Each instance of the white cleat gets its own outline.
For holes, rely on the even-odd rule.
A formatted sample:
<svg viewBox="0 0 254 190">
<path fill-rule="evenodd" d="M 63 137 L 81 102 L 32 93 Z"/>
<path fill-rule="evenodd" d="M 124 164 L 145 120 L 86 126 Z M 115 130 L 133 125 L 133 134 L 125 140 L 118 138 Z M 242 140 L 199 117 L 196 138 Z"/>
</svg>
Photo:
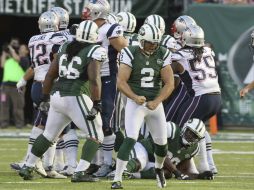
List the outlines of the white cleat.
<svg viewBox="0 0 254 190">
<path fill-rule="evenodd" d="M 59 172 L 61 174 L 65 176 L 72 176 L 74 174 L 76 167 L 69 166 L 65 166 L 63 170 Z"/>
<path fill-rule="evenodd" d="M 65 176 L 59 173 L 54 170 L 48 170 L 47 172 L 46 170 L 47 176 L 47 178 L 60 179 L 65 179 L 68 177 L 66 176 Z"/>
<path fill-rule="evenodd" d="M 35 167 L 35 169 L 36 173 L 37 173 L 43 177 L 47 177 L 47 174 L 43 166 L 41 159 L 40 159 L 36 162 Z"/>
</svg>

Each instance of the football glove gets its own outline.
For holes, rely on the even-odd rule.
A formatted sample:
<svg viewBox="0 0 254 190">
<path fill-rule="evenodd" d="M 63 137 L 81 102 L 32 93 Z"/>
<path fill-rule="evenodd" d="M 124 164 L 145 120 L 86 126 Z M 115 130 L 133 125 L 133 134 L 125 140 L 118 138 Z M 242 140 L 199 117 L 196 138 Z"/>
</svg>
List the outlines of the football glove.
<svg viewBox="0 0 254 190">
<path fill-rule="evenodd" d="M 102 112 L 102 104 L 101 100 L 97 100 L 93 102 L 93 106 L 89 112 L 88 113 L 86 117 L 88 121 L 89 119 L 90 121 L 94 120 L 96 116 L 98 113 L 98 112 Z"/>
<path fill-rule="evenodd" d="M 22 93 L 25 86 L 26 86 L 27 82 L 28 81 L 24 80 L 24 78 L 21 78 L 16 85 L 16 87 L 19 93 Z"/>
<path fill-rule="evenodd" d="M 198 179 L 213 180 L 214 178 L 214 176 L 212 172 L 210 171 L 205 171 L 205 172 L 198 174 Z"/>
<path fill-rule="evenodd" d="M 181 180 L 191 180 L 191 178 L 187 175 L 183 174 L 178 170 L 174 171 L 173 174 L 174 174 L 176 179 Z"/>
<path fill-rule="evenodd" d="M 50 96 L 47 94 L 48 95 L 44 94 L 43 94 L 40 100 L 40 102 L 38 108 L 41 112 L 48 113 L 49 107 L 50 106 L 49 102 Z"/>
</svg>

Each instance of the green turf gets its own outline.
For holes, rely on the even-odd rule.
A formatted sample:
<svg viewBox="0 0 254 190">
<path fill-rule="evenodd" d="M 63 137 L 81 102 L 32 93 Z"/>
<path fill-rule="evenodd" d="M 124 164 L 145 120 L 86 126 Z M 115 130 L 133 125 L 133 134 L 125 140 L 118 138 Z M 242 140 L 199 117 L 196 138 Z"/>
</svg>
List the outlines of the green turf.
<svg viewBox="0 0 254 190">
<path fill-rule="evenodd" d="M 167 181 L 167 187 L 164 189 L 177 190 L 254 190 L 254 142 L 214 142 L 213 147 L 216 152 L 214 156 L 219 172 L 214 181 L 201 180 L 185 181 L 180 181 L 173 179 Z M 21 160 L 25 154 L 27 145 L 27 139 L 14 139 L 0 138 L 0 190 L 78 190 L 101 190 L 110 189 L 111 181 L 105 179 L 95 183 L 80 183 L 74 184 L 70 182 L 70 179 L 57 180 L 53 179 L 45 179 L 38 176 L 32 181 L 23 181 L 23 179 L 18 176 L 16 172 L 10 169 L 9 164 L 12 162 Z M 124 189 L 135 190 L 144 190 L 157 189 L 155 180 L 125 180 L 123 183 Z"/>
</svg>

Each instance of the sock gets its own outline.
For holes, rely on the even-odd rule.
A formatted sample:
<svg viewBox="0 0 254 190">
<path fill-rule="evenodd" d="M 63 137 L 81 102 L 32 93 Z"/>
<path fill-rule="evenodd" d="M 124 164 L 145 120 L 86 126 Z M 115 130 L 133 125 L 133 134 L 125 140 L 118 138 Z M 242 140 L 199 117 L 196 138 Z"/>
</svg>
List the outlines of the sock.
<svg viewBox="0 0 254 190">
<path fill-rule="evenodd" d="M 212 153 L 212 145 L 211 138 L 208 132 L 206 130 L 205 135 L 206 147 L 207 159 L 209 167 L 210 170 L 216 167 L 215 166 L 215 165 Z"/>
<path fill-rule="evenodd" d="M 113 181 L 122 181 L 122 175 L 123 171 L 127 168 L 126 167 L 128 161 L 120 160 L 122 159 L 117 158 L 116 165 L 116 167 L 114 179 Z"/>
<path fill-rule="evenodd" d="M 202 139 L 199 143 L 199 147 L 200 149 L 197 155 L 196 156 L 197 163 L 196 166 L 199 172 L 201 173 L 205 171 L 209 171 L 209 168 L 207 160 L 206 148 L 206 144 L 205 139 Z"/>
<path fill-rule="evenodd" d="M 35 141 L 31 150 L 31 154 L 32 152 L 35 156 L 40 157 L 42 156 L 51 145 L 52 143 L 41 134 L 42 135 L 39 135 L 37 139 Z"/>
<path fill-rule="evenodd" d="M 56 147 L 56 143 L 53 143 L 43 155 L 43 165 L 45 169 L 45 170 L 49 170 L 49 168 L 52 168 L 54 161 Z"/>
<path fill-rule="evenodd" d="M 156 176 L 154 168 L 151 168 L 145 171 L 141 171 L 140 173 L 141 179 L 155 179 L 156 177 Z"/>
<path fill-rule="evenodd" d="M 137 173 L 132 173 L 132 175 L 133 175 L 135 179 L 141 179 L 141 173 L 139 172 L 135 172 Z"/>
<path fill-rule="evenodd" d="M 115 152 L 118 152 L 120 148 L 120 147 L 124 140 L 124 136 L 122 132 L 120 131 L 119 131 L 115 133 L 116 137 L 115 139 L 114 148 Z"/>
<path fill-rule="evenodd" d="M 97 151 L 99 146 L 99 143 L 94 141 L 90 139 L 89 140 L 88 138 L 83 146 L 81 155 L 81 159 L 84 160 L 88 161 L 90 163 Z"/>
<path fill-rule="evenodd" d="M 26 161 L 27 157 L 31 151 L 33 145 L 35 140 L 39 135 L 43 133 L 43 130 L 37 127 L 33 126 L 33 127 L 30 134 L 28 146 L 26 155 L 25 159 Z"/>
<path fill-rule="evenodd" d="M 64 146 L 64 141 L 61 139 L 59 139 L 56 145 L 55 157 L 54 162 L 54 167 L 56 171 L 60 171 L 63 170 L 64 166 L 65 166 L 64 155 L 64 150 L 63 152 Z"/>
<path fill-rule="evenodd" d="M 66 133 L 63 137 L 63 139 L 65 143 L 65 149 L 66 163 L 68 166 L 75 167 L 77 166 L 77 158 L 78 146 L 79 142 L 77 134 L 75 129 L 70 129 L 67 134 Z"/>
<path fill-rule="evenodd" d="M 115 139 L 115 135 L 113 134 L 109 136 L 105 136 L 102 144 L 103 149 L 104 163 L 104 164 L 109 165 L 111 166 L 112 164 L 112 155 L 114 147 Z"/>
<path fill-rule="evenodd" d="M 122 145 L 121 146 L 117 155 L 117 159 L 118 158 L 121 160 L 127 161 L 129 160 L 129 156 L 132 148 L 133 148 L 135 143 L 136 143 L 136 140 L 132 139 L 133 138 L 126 137 L 124 140 Z"/>
<path fill-rule="evenodd" d="M 155 160 L 155 168 L 162 168 L 163 166 L 163 162 L 164 164 L 165 157 L 167 154 L 167 144 L 163 145 L 161 145 L 155 144 L 155 154 L 154 152 Z"/>
<path fill-rule="evenodd" d="M 92 161 L 90 162 L 99 166 L 101 166 L 103 163 L 103 150 L 101 145 L 100 145 Z"/>
<path fill-rule="evenodd" d="M 90 162 L 86 161 L 87 160 L 80 159 L 80 160 L 75 170 L 75 172 L 84 171 L 90 166 Z"/>
</svg>

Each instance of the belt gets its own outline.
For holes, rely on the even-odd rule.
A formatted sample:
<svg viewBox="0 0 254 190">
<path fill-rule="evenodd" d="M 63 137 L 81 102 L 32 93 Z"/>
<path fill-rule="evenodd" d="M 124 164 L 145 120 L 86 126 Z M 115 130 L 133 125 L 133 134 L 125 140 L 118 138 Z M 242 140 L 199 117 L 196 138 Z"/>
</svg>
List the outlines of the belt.
<svg viewBox="0 0 254 190">
<path fill-rule="evenodd" d="M 35 81 L 34 82 L 41 83 L 45 82 L 43 81 L 33 80 Z"/>
<path fill-rule="evenodd" d="M 211 95 L 220 95 L 222 93 L 218 92 L 212 92 L 207 94 Z"/>
</svg>

